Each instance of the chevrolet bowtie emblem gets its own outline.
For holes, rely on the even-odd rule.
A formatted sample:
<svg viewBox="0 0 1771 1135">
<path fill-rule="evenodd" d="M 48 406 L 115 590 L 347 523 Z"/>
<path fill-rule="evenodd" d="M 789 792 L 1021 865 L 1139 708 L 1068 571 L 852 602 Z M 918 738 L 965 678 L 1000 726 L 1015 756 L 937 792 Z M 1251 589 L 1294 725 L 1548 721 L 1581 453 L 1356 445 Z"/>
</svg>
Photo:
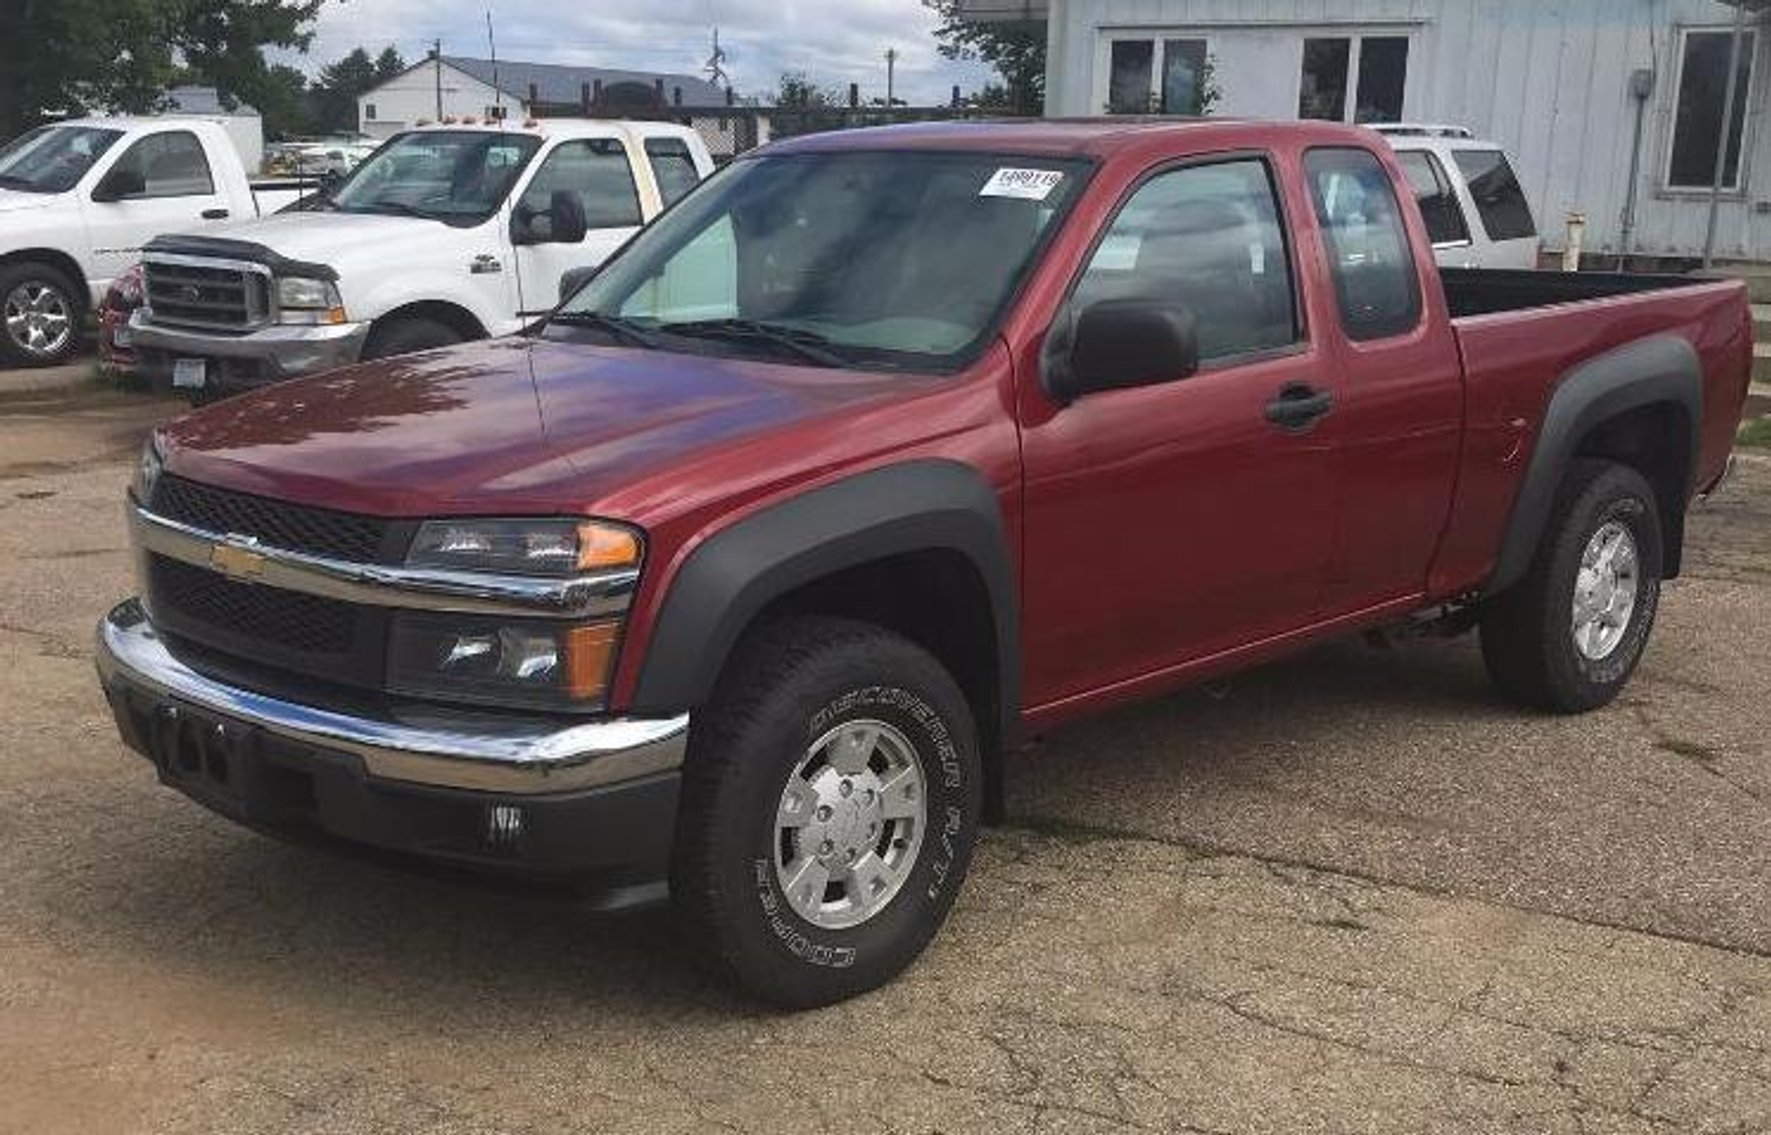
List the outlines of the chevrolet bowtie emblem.
<svg viewBox="0 0 1771 1135">
<path fill-rule="evenodd" d="M 267 559 L 263 554 L 246 545 L 235 543 L 223 543 L 213 546 L 209 560 L 210 568 L 231 578 L 241 580 L 251 580 L 261 576 Z"/>
</svg>

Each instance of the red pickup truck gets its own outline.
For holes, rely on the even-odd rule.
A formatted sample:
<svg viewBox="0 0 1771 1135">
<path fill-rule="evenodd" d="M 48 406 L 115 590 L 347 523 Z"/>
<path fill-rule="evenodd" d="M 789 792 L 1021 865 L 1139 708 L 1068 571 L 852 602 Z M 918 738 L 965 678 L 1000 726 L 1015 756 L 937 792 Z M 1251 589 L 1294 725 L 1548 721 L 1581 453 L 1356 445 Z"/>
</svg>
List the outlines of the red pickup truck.
<svg viewBox="0 0 1771 1135">
<path fill-rule="evenodd" d="M 1644 651 L 1663 581 L 1679 574 L 1686 507 L 1723 477 L 1749 380 L 1750 313 L 1740 284 L 1671 278 L 1439 270 L 1408 186 L 1381 137 L 1332 124 L 1053 122 L 908 127 L 797 138 L 740 160 L 677 205 L 529 334 L 345 369 L 211 407 L 159 429 L 143 454 L 128 505 L 144 591 L 102 620 L 98 670 L 122 734 L 174 789 L 251 826 L 561 884 L 608 908 L 671 898 L 711 953 L 755 993 L 788 1006 L 824 1003 L 880 985 L 920 953 L 954 902 L 982 821 L 998 813 L 1016 741 L 1073 718 L 1363 629 L 1411 619 L 1480 632 L 1489 672 L 1506 695 L 1546 711 L 1587 711 L 1615 697 Z"/>
</svg>

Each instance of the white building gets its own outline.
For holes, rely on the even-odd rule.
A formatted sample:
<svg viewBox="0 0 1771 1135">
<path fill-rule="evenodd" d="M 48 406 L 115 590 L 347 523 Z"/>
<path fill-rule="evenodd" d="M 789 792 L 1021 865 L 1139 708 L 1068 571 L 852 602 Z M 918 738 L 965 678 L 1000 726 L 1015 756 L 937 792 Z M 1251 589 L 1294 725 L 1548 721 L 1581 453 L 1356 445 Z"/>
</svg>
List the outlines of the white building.
<svg viewBox="0 0 1771 1135">
<path fill-rule="evenodd" d="M 1632 248 L 1640 253 L 1691 256 L 1703 250 L 1736 5 L 1715 0 L 967 0 L 968 14 L 978 18 L 1030 18 L 1048 21 L 1047 114 L 1196 113 L 1202 73 L 1219 92 L 1212 114 L 1278 119 L 1306 116 L 1358 121 L 1413 121 L 1464 125 L 1512 151 L 1548 244 L 1559 245 L 1565 215 L 1580 210 L 1588 219 L 1586 248 L 1614 252 L 1622 241 L 1634 151 L 1637 169 Z M 1759 16 L 1771 0 L 1741 0 L 1747 22 L 1738 67 L 1735 123 L 1718 212 L 1716 255 L 1771 260 L 1771 124 L 1766 121 L 1771 43 Z"/>
<path fill-rule="evenodd" d="M 727 105 L 727 91 L 702 79 L 686 75 L 499 60 L 444 55 L 425 59 L 358 98 L 360 131 L 375 137 L 386 137 L 417 124 L 447 117 L 491 118 L 500 114 L 518 121 L 539 114 L 580 114 L 590 117 L 678 118 L 677 111 L 703 111 L 679 115 L 683 123 L 696 126 L 715 155 L 733 153 L 732 120 L 704 112 Z"/>
</svg>

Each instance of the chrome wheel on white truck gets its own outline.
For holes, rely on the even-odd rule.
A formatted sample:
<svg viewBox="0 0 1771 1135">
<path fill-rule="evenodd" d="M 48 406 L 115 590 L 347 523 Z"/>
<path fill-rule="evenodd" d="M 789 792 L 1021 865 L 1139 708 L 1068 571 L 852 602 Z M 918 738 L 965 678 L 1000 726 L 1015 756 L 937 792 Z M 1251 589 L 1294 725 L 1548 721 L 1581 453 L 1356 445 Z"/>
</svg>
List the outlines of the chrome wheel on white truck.
<svg viewBox="0 0 1771 1135">
<path fill-rule="evenodd" d="M 79 320 L 82 310 L 75 286 L 61 273 L 45 265 L 27 262 L 0 269 L 0 313 L 3 317 L 3 335 L 0 339 L 0 353 L 10 365 L 45 366 L 62 362 L 72 355 L 78 343 Z"/>
</svg>

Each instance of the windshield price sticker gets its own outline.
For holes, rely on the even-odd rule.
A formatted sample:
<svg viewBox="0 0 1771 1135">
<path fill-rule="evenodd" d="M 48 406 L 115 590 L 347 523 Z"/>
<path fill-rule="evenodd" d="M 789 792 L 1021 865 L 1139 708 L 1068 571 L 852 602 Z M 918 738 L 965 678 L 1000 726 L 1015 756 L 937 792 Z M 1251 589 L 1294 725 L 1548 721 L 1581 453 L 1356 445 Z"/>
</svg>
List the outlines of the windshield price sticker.
<svg viewBox="0 0 1771 1135">
<path fill-rule="evenodd" d="M 979 192 L 979 197 L 1005 197 L 1039 201 L 1043 201 L 1062 180 L 1064 175 L 1061 171 L 1014 168 L 998 168 Z"/>
</svg>

